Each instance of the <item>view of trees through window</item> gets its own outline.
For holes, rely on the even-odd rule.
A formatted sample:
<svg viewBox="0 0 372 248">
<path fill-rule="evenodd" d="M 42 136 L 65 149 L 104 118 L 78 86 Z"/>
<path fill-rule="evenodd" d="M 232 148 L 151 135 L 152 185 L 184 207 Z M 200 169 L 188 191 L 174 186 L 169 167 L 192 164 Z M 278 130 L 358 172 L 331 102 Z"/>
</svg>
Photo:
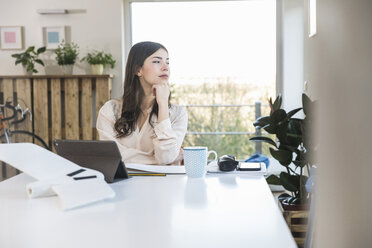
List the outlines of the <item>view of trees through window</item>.
<svg viewBox="0 0 372 248">
<path fill-rule="evenodd" d="M 169 51 L 171 74 L 172 102 L 186 106 L 189 114 L 188 132 L 185 138 L 184 146 L 206 146 L 211 150 L 216 150 L 219 155 L 228 154 L 234 155 L 239 159 L 246 159 L 255 152 L 255 143 L 248 140 L 254 135 L 255 129 L 252 122 L 256 119 L 255 106 L 256 102 L 261 102 L 261 114 L 266 116 L 269 112 L 267 98 L 275 98 L 276 74 L 276 19 L 275 0 L 255 0 L 251 1 L 215 1 L 193 2 L 131 2 L 132 44 L 148 40 L 158 42 L 164 45 Z M 269 154 L 267 146 L 262 144 L 264 154 Z"/>
</svg>

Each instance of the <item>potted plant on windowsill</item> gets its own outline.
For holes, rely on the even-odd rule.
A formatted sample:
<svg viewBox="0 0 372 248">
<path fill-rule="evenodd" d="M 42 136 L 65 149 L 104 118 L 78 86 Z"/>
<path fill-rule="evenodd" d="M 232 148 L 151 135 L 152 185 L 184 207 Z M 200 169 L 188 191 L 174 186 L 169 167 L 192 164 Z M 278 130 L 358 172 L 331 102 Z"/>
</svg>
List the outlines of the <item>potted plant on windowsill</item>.
<svg viewBox="0 0 372 248">
<path fill-rule="evenodd" d="M 47 47 L 42 47 L 38 48 L 35 52 L 35 46 L 30 46 L 22 53 L 14 54 L 10 55 L 14 58 L 16 58 L 15 65 L 22 64 L 24 73 L 26 75 L 32 75 L 32 73 L 36 73 L 38 72 L 35 68 L 35 63 L 39 64 L 43 66 L 44 66 L 44 62 L 40 59 L 39 60 L 39 55 L 45 52 L 46 48 Z"/>
<path fill-rule="evenodd" d="M 313 126 L 313 113 L 315 106 L 315 102 L 311 101 L 307 95 L 303 93 L 302 98 L 303 107 L 292 110 L 287 113 L 284 109 L 281 109 L 282 97 L 279 95 L 274 102 L 270 99 L 269 103 L 271 108 L 271 112 L 269 116 L 263 116 L 259 118 L 254 122 L 254 126 L 258 128 L 262 128 L 270 134 L 276 135 L 277 142 L 268 137 L 260 136 L 254 137 L 249 140 L 265 142 L 271 145 L 270 152 L 274 159 L 278 160 L 281 165 L 285 167 L 286 171 L 280 173 L 280 175 L 271 175 L 266 179 L 269 184 L 277 185 L 281 185 L 292 194 L 282 194 L 279 198 L 284 210 L 300 210 L 308 208 L 308 204 L 310 196 L 305 187 L 307 181 L 310 174 L 310 167 L 315 164 L 314 159 L 314 154 L 316 146 L 313 139 L 310 138 L 311 130 Z M 304 119 L 296 118 L 292 117 L 302 109 L 305 115 Z"/>
<path fill-rule="evenodd" d="M 63 40 L 61 44 L 60 43 L 54 53 L 58 56 L 56 58 L 58 65 L 62 66 L 63 73 L 66 74 L 72 74 L 73 70 L 73 67 L 79 54 L 79 49 L 78 45 L 72 42 L 71 43 L 67 43 Z"/>
<path fill-rule="evenodd" d="M 82 62 L 86 60 L 91 66 L 92 72 L 92 74 L 97 75 L 101 75 L 103 74 L 103 70 L 108 64 L 113 69 L 115 65 L 116 61 L 113 58 L 112 54 L 108 53 L 106 53 L 103 51 L 95 51 L 91 53 L 89 53 L 80 61 Z"/>
</svg>

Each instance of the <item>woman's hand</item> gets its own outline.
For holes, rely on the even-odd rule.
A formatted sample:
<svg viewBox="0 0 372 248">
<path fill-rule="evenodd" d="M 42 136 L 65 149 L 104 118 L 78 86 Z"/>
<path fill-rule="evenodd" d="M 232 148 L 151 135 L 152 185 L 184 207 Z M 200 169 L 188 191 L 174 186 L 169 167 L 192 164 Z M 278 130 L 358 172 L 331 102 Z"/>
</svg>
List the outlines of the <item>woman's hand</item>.
<svg viewBox="0 0 372 248">
<path fill-rule="evenodd" d="M 162 83 L 160 84 L 156 84 L 152 86 L 153 94 L 155 95 L 157 103 L 158 103 L 159 107 L 162 106 L 167 106 L 170 93 L 170 88 L 168 83 Z"/>
<path fill-rule="evenodd" d="M 183 162 L 184 156 L 184 152 L 182 147 L 181 146 L 179 154 L 175 160 L 171 163 L 169 164 L 171 165 L 175 165 L 180 164 L 178 165 L 183 165 L 182 160 Z"/>
</svg>

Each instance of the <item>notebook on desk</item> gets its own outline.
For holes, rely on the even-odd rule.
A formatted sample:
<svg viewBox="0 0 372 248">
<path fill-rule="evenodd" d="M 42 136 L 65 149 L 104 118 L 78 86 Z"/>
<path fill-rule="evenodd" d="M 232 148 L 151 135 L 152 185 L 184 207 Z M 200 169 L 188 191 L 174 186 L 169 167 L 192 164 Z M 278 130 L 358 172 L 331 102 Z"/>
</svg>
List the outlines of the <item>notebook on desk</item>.
<svg viewBox="0 0 372 248">
<path fill-rule="evenodd" d="M 105 178 L 105 182 L 111 183 L 119 180 L 129 178 L 128 173 L 124 163 L 122 160 L 121 155 L 116 143 L 113 141 L 81 140 L 55 140 L 53 143 L 56 150 L 57 154 L 81 166 L 99 171 L 103 173 Z"/>
</svg>

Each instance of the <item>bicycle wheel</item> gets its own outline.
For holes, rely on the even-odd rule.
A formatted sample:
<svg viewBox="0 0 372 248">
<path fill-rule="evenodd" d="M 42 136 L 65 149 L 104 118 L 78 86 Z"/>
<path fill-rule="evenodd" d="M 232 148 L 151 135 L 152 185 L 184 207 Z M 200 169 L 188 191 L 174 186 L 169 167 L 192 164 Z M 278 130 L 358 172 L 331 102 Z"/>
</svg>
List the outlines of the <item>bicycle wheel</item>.
<svg viewBox="0 0 372 248">
<path fill-rule="evenodd" d="M 29 142 L 39 144 L 45 148 L 49 150 L 50 150 L 48 145 L 46 144 L 44 140 L 37 135 L 32 133 L 32 132 L 21 130 L 15 130 L 10 132 L 9 137 L 12 143 Z M 7 143 L 7 142 L 3 133 L 0 137 L 0 143 Z"/>
</svg>

